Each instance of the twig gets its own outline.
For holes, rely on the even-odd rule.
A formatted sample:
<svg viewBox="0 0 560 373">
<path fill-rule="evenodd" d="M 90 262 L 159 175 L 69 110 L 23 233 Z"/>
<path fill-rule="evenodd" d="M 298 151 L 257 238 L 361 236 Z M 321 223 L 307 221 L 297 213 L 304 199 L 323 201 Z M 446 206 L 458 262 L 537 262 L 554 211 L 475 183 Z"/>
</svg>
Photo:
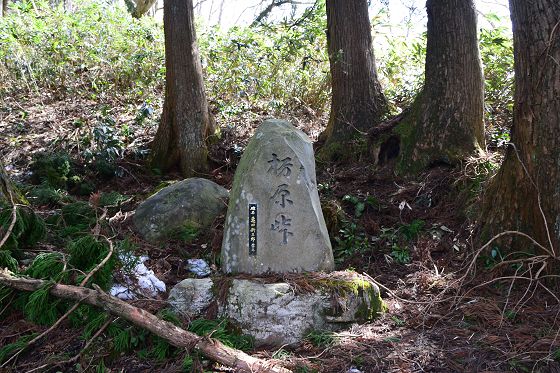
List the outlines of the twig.
<svg viewBox="0 0 560 373">
<path fill-rule="evenodd" d="M 66 364 L 73 363 L 78 360 L 81 356 L 89 347 L 93 342 L 115 319 L 111 316 L 100 328 L 87 342 L 80 352 L 76 355 L 70 359 L 61 362 L 56 365 L 62 365 Z"/>
<path fill-rule="evenodd" d="M 12 205 L 12 220 L 8 229 L 2 240 L 0 242 L 0 248 L 6 243 L 14 228 L 17 218 L 17 209 L 16 205 L 13 200 L 13 196 L 11 191 L 9 189 L 8 191 Z"/>
<path fill-rule="evenodd" d="M 398 296 L 392 291 L 391 290 L 375 280 L 369 275 L 367 273 L 363 272 L 362 274 L 372 282 L 381 288 L 388 292 L 388 294 L 400 301 L 405 302 L 403 303 L 418 304 L 425 304 L 442 303 L 450 300 L 456 298 L 454 297 L 450 297 L 439 300 L 423 301 L 414 301 L 405 299 Z M 442 295 L 444 294 L 446 290 L 444 290 L 438 295 Z"/>
</svg>

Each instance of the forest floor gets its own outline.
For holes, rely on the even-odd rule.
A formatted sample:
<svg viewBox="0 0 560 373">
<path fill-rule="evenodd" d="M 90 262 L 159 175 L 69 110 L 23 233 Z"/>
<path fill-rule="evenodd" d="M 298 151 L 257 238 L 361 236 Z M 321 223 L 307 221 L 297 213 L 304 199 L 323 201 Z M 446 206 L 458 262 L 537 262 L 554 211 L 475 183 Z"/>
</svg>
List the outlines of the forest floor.
<svg viewBox="0 0 560 373">
<path fill-rule="evenodd" d="M 459 169 L 435 167 L 413 180 L 396 177 L 390 165 L 377 166 L 367 159 L 359 159 L 351 165 L 317 164 L 317 179 L 333 242 L 338 270 L 350 268 L 370 276 L 381 285 L 382 296 L 388 307 L 387 312 L 371 323 L 355 325 L 317 341 L 311 338 L 300 345 L 273 350 L 265 349 L 249 351 L 253 355 L 282 361 L 285 366 L 298 372 L 560 372 L 560 305 L 554 284 L 523 280 L 518 267 L 517 278 L 502 257 L 500 247 L 492 246 L 477 255 L 479 247 L 474 221 L 483 176 L 474 162 Z M 104 192 L 116 191 L 128 198 L 114 213 L 113 237 L 130 239 L 135 245 L 137 253 L 149 256 L 148 267 L 170 288 L 186 276 L 185 262 L 187 258 L 205 258 L 212 263 L 219 255 L 222 234 L 220 221 L 216 222 L 212 231 L 189 242 L 173 241 L 157 246 L 146 243 L 132 229 L 129 215 L 142 200 L 164 181 L 180 179 L 179 175 L 157 176 L 145 167 L 143 157 L 154 133 L 157 114 L 139 121 L 138 108 L 120 103 L 104 106 L 92 101 L 71 99 L 56 101 L 35 99 L 8 98 L 0 103 L 0 154 L 13 178 L 23 185 L 31 183 L 30 165 L 36 153 L 62 151 L 69 153 L 78 169 L 86 170 L 82 176 L 92 182 L 94 188 L 81 196 L 70 190 L 74 197 L 87 201 Z M 65 322 L 39 343 L 31 347 L 3 369 L 10 372 L 47 371 L 78 371 L 75 365 L 56 366 L 59 362 L 80 352 L 84 345 L 82 330 Z M 267 113 L 248 113 L 223 128 L 221 141 L 212 147 L 213 171 L 204 176 L 229 189 L 241 149 Z M 134 351 L 124 354 L 112 354 L 104 344 L 103 334 L 79 359 L 82 370 L 98 370 L 101 359 L 107 372 L 181 372 L 183 353 L 162 360 L 147 357 Z M 117 143 L 123 154 L 116 162 L 119 176 L 103 179 L 87 163 L 87 150 L 99 151 L 99 146 L 112 147 Z M 0 346 L 13 342 L 23 335 L 48 329 L 25 320 L 21 312 L 0 315 Z M 325 124 L 325 116 L 315 116 L 304 108 L 287 117 L 315 138 Z M 136 305 L 154 312 L 165 307 L 166 294 L 157 300 L 144 299 L 132 301 Z M 56 241 L 47 239 L 36 247 L 34 253 L 57 250 Z M 104 123 L 109 128 L 104 139 L 92 140 L 94 127 Z M 50 216 L 55 208 L 48 205 L 33 205 L 41 216 Z M 226 371 L 206 363 L 204 371 Z"/>
</svg>

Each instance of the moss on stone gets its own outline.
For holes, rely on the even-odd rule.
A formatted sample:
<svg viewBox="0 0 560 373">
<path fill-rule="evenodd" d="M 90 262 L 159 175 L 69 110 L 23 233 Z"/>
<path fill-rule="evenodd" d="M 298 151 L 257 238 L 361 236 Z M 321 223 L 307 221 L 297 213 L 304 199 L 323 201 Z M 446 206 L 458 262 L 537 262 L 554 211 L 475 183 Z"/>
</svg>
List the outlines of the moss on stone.
<svg viewBox="0 0 560 373">
<path fill-rule="evenodd" d="M 367 300 L 360 304 L 354 316 L 356 320 L 361 320 L 365 321 L 375 319 L 381 313 L 385 312 L 387 308 L 381 297 L 377 286 L 362 276 L 352 271 L 347 271 L 342 275 L 340 273 L 334 273 L 329 277 L 318 279 L 311 279 L 312 285 L 331 294 L 337 294 L 345 296 L 351 293 L 358 297 Z M 329 316 L 341 316 L 341 312 L 337 312 L 336 308 L 333 307 Z"/>
</svg>

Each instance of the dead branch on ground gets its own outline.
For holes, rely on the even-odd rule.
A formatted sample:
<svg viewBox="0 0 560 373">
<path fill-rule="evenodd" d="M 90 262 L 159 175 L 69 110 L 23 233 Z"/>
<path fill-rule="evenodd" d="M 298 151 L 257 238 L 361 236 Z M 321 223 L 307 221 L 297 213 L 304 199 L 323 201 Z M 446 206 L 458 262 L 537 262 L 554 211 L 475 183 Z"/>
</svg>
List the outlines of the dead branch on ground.
<svg viewBox="0 0 560 373">
<path fill-rule="evenodd" d="M 257 372 L 264 373 L 292 373 L 287 369 L 279 366 L 271 362 L 253 357 L 239 350 L 231 348 L 212 338 L 202 337 L 178 327 L 171 323 L 160 319 L 156 316 L 140 308 L 131 305 L 117 298 L 107 294 L 94 284 L 95 290 L 78 286 L 55 284 L 49 290 L 50 294 L 59 298 L 76 300 L 102 308 L 107 312 L 120 317 L 166 340 L 176 347 L 189 349 L 194 348 L 210 359 L 233 368 L 237 371 L 251 373 Z M 48 282 L 42 280 L 17 277 L 6 269 L 1 269 L 0 274 L 0 284 L 22 291 L 36 291 Z"/>
</svg>

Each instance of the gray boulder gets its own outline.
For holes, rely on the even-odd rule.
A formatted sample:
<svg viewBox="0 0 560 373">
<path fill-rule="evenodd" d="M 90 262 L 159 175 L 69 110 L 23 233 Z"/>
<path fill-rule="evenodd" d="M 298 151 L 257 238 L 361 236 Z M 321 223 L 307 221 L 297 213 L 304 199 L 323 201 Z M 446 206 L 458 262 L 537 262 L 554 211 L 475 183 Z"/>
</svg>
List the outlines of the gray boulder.
<svg viewBox="0 0 560 373">
<path fill-rule="evenodd" d="M 357 274 L 350 274 L 346 272 L 336 272 L 333 276 L 325 277 L 314 282 L 316 290 L 299 294 L 289 283 L 262 283 L 257 280 L 233 279 L 225 302 L 218 301 L 218 316 L 227 318 L 240 328 L 243 333 L 254 337 L 257 345 L 279 346 L 297 343 L 303 340 L 309 332 L 316 330 L 337 330 L 344 326 L 357 322 L 364 322 L 375 318 L 377 314 L 384 311 L 384 305 L 380 297 L 378 287 Z M 190 317 L 200 316 L 216 297 L 211 279 L 185 279 L 170 291 L 169 302 L 176 311 Z"/>
<path fill-rule="evenodd" d="M 189 178 L 171 185 L 162 189 L 141 203 L 136 210 L 134 217 L 134 227 L 147 241 L 156 242 L 171 238 L 184 231 L 202 229 L 210 227 L 216 217 L 225 212 L 229 193 L 226 189 L 209 180 L 198 178 Z"/>
<path fill-rule="evenodd" d="M 203 311 L 207 308 L 214 298 L 213 289 L 213 280 L 209 278 L 205 278 L 203 279 L 187 279 L 182 281 L 172 288 L 169 294 L 168 299 L 169 304 L 183 315 L 189 318 L 195 317 L 201 315 Z"/>
<path fill-rule="evenodd" d="M 267 120 L 258 129 L 246 148 L 235 173 L 225 225 L 222 249 L 222 270 L 227 273 L 239 273 L 260 274 L 268 272 L 279 273 L 313 271 L 330 271 L 334 269 L 332 248 L 322 212 L 316 184 L 314 152 L 311 141 L 304 133 L 285 121 L 277 120 Z"/>
</svg>

